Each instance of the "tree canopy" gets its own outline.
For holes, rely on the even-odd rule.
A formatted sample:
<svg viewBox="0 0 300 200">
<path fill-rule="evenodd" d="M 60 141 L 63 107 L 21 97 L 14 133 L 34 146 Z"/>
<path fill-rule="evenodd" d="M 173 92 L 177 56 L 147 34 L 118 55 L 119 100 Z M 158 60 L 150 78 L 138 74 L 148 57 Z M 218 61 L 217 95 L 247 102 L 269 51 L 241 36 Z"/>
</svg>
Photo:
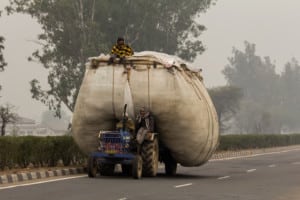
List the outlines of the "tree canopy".
<svg viewBox="0 0 300 200">
<path fill-rule="evenodd" d="M 3 52 L 2 52 L 4 48 L 4 44 L 3 46 L 4 41 L 4 37 L 2 36 L 0 36 L 0 71 L 3 71 L 5 66 L 7 65 L 7 64 L 4 59 Z"/>
<path fill-rule="evenodd" d="M 42 63 L 45 68 L 49 70 L 48 82 L 50 86 L 50 90 L 44 90 L 40 85 L 38 80 L 32 80 L 31 85 L 32 97 L 43 102 L 59 114 L 62 102 L 72 111 L 84 73 L 84 65 L 88 57 L 97 55 L 108 52 L 118 36 L 124 36 L 128 43 L 132 46 L 135 51 L 150 50 L 162 52 L 170 54 L 175 54 L 191 62 L 197 55 L 202 53 L 205 49 L 199 37 L 206 28 L 195 20 L 201 12 L 205 12 L 214 1 L 214 0 L 137 0 L 126 0 L 122 1 L 114 0 L 55 0 L 49 1 L 33 0 L 10 0 L 10 5 L 7 9 L 8 13 L 19 12 L 26 13 L 37 19 L 42 26 L 43 32 L 38 36 L 39 44 L 41 44 L 41 49 L 34 52 L 31 59 L 36 59 Z"/>
<path fill-rule="evenodd" d="M 209 89 L 208 91 L 211 97 L 217 112 L 220 130 L 220 132 L 222 132 L 226 131 L 229 127 L 229 126 L 225 124 L 228 123 L 236 114 L 239 108 L 240 101 L 243 95 L 241 89 L 236 87 L 230 86 L 220 86 L 222 87 L 217 87 Z"/>
<path fill-rule="evenodd" d="M 233 48 L 233 56 L 228 59 L 229 64 L 224 68 L 223 73 L 229 84 L 243 89 L 243 91 L 245 98 L 248 98 L 268 104 L 272 101 L 276 101 L 277 99 L 275 90 L 278 88 L 279 75 L 277 75 L 275 69 L 275 65 L 271 61 L 270 57 L 264 57 L 263 60 L 260 56 L 256 55 L 256 49 L 255 44 L 252 44 L 246 41 L 245 44 L 245 48 L 244 52 L 237 49 Z"/>
<path fill-rule="evenodd" d="M 3 54 L 4 44 L 3 44 L 5 39 L 4 38 L 3 36 L 0 36 L 0 72 L 4 71 L 4 68 L 7 64 L 5 61 Z M 0 92 L 2 87 L 0 84 Z M 1 10 L 0 12 L 0 18 L 1 16 Z"/>
<path fill-rule="evenodd" d="M 262 58 L 256 54 L 255 45 L 245 41 L 245 47 L 244 51 L 233 48 L 233 56 L 228 59 L 229 63 L 224 69 L 223 73 L 228 82 L 229 85 L 241 88 L 244 95 L 240 105 L 240 109 L 237 113 L 236 118 L 238 130 L 242 133 L 279 133 L 285 128 L 292 130 L 300 130 L 300 115 L 299 117 L 300 110 L 299 101 L 300 103 L 300 67 L 298 61 L 294 59 L 287 63 L 282 73 L 278 75 L 275 70 L 275 64 L 272 63 L 269 57 Z"/>
<path fill-rule="evenodd" d="M 293 59 L 286 64 L 284 70 L 281 74 L 280 79 L 280 102 L 279 107 L 281 108 L 283 117 L 283 124 L 288 125 L 286 126 L 294 128 L 298 128 L 300 129 L 300 94 L 300 66 L 298 62 L 294 57 Z"/>
</svg>

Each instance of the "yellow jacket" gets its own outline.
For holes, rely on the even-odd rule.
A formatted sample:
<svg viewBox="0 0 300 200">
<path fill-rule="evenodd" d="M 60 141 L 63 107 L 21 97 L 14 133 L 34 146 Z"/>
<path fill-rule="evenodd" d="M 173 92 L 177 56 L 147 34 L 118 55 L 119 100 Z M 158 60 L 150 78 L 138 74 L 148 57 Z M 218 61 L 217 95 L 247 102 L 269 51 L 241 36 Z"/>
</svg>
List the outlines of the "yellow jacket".
<svg viewBox="0 0 300 200">
<path fill-rule="evenodd" d="M 121 58 L 126 56 L 130 56 L 133 55 L 133 51 L 131 47 L 129 45 L 125 44 L 120 45 L 116 44 L 117 45 L 114 45 L 111 51 L 111 54 L 117 55 L 116 56 Z"/>
</svg>

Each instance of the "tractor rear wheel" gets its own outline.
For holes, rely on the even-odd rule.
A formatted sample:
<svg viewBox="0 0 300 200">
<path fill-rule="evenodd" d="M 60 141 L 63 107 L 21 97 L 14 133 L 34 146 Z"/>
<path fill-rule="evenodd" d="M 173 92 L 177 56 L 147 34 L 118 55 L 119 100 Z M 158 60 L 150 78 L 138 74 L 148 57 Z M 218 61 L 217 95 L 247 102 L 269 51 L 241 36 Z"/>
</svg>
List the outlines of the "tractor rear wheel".
<svg viewBox="0 0 300 200">
<path fill-rule="evenodd" d="M 157 175 L 158 166 L 158 162 L 159 150 L 158 141 L 155 137 L 153 141 L 144 141 L 143 145 L 142 143 L 141 154 L 143 162 L 143 174 L 144 176 L 153 177 Z"/>
</svg>

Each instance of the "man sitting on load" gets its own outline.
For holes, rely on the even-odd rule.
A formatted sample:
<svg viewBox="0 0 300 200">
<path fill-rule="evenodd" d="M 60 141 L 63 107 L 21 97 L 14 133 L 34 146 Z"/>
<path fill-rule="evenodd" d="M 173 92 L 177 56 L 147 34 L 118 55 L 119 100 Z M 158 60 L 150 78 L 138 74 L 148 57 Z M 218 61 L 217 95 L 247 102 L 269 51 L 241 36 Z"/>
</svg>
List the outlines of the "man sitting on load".
<svg viewBox="0 0 300 200">
<path fill-rule="evenodd" d="M 131 47 L 127 44 L 125 44 L 125 41 L 123 37 L 118 37 L 117 42 L 112 48 L 111 52 L 111 56 L 108 62 L 108 64 L 112 64 L 116 58 L 119 58 L 119 64 L 124 63 L 126 55 L 127 56 L 132 56 L 134 52 L 133 51 Z"/>
</svg>

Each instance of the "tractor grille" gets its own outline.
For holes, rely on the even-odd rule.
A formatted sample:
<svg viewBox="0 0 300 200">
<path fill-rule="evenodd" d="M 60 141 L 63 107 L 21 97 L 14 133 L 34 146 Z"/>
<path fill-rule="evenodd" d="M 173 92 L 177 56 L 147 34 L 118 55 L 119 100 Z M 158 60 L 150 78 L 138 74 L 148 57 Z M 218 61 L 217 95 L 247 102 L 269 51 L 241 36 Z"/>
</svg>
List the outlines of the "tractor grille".
<svg viewBox="0 0 300 200">
<path fill-rule="evenodd" d="M 121 134 L 118 132 L 114 133 L 102 133 L 100 137 L 100 146 L 102 151 L 106 153 L 111 154 L 121 153 L 128 152 L 128 150 L 126 147 L 127 142 L 123 140 Z"/>
</svg>

